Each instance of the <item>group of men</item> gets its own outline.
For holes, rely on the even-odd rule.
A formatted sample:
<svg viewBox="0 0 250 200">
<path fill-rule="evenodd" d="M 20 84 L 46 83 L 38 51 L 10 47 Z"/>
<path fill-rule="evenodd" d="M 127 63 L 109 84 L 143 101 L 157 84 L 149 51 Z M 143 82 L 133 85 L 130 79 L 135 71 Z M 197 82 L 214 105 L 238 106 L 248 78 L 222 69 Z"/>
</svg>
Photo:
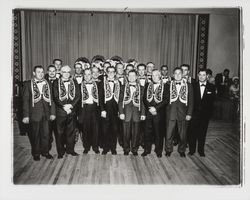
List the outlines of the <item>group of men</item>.
<svg viewBox="0 0 250 200">
<path fill-rule="evenodd" d="M 209 120 L 212 114 L 215 91 L 215 86 L 207 81 L 207 70 L 201 69 L 198 73 L 198 82 L 189 75 L 190 66 L 185 64 L 175 68 L 172 75 L 168 75 L 168 66 L 164 65 L 157 69 L 152 61 L 145 64 L 139 63 L 134 59 L 130 59 L 125 63 L 120 57 L 115 56 L 106 61 L 103 56 L 96 56 L 90 61 L 84 57 L 79 58 L 75 61 L 73 74 L 71 67 L 67 65 L 62 65 L 62 60 L 56 58 L 52 65 L 48 66 L 46 76 L 43 66 L 35 66 L 33 72 L 33 79 L 24 82 L 23 93 L 23 123 L 30 125 L 30 138 L 33 160 L 40 160 L 40 155 L 52 160 L 53 156 L 50 153 L 54 135 L 59 160 L 66 154 L 74 156 L 79 155 L 74 150 L 76 139 L 80 131 L 84 149 L 82 154 L 86 154 L 92 149 L 96 154 L 100 154 L 100 147 L 104 156 L 110 151 L 113 155 L 117 155 L 117 142 L 122 147 L 125 155 L 129 155 L 130 152 L 137 157 L 139 147 L 143 146 L 144 152 L 140 155 L 145 156 L 151 153 L 153 144 L 157 157 L 162 157 L 165 143 L 165 154 L 168 158 L 173 151 L 173 146 L 178 143 L 178 151 L 181 157 L 185 157 L 186 148 L 189 147 L 189 155 L 193 155 L 197 149 L 200 156 L 205 156 L 204 149 L 206 134 Z"/>
</svg>

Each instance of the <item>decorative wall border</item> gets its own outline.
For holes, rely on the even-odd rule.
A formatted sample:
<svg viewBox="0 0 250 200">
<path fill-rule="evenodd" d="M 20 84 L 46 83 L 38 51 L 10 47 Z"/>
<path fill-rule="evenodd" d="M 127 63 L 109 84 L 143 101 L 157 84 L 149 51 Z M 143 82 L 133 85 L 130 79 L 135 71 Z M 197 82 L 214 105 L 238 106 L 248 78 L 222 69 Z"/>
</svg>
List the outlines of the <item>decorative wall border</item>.
<svg viewBox="0 0 250 200">
<path fill-rule="evenodd" d="M 209 14 L 200 14 L 198 17 L 198 25 L 197 50 L 197 61 L 196 63 L 197 71 L 199 71 L 199 69 L 206 69 L 207 65 L 207 54 L 208 42 L 209 18 Z"/>
</svg>

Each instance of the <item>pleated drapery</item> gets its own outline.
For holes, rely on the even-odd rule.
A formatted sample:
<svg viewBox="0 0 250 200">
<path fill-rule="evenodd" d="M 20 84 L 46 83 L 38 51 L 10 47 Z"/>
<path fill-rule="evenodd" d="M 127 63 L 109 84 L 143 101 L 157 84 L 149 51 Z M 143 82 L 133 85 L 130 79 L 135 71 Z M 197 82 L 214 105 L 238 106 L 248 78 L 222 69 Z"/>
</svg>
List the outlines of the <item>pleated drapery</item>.
<svg viewBox="0 0 250 200">
<path fill-rule="evenodd" d="M 106 58 L 116 55 L 121 56 L 125 61 L 129 58 L 134 58 L 141 62 L 145 63 L 151 61 L 155 63 L 157 68 L 164 64 L 168 65 L 171 72 L 175 66 L 179 66 L 184 63 L 190 64 L 191 69 L 195 69 L 196 34 L 196 15 L 165 14 L 131 13 L 130 15 L 123 13 L 95 13 L 93 14 L 85 12 L 65 12 L 61 11 L 56 13 L 48 11 L 34 11 L 24 10 L 22 19 L 24 26 L 22 27 L 23 39 L 22 43 L 23 47 L 23 73 L 24 79 L 29 79 L 32 75 L 32 70 L 35 65 L 41 65 L 45 67 L 52 63 L 54 58 L 59 58 L 63 60 L 63 63 L 72 66 L 77 58 L 83 56 L 90 59 L 97 54 L 102 55 Z"/>
</svg>

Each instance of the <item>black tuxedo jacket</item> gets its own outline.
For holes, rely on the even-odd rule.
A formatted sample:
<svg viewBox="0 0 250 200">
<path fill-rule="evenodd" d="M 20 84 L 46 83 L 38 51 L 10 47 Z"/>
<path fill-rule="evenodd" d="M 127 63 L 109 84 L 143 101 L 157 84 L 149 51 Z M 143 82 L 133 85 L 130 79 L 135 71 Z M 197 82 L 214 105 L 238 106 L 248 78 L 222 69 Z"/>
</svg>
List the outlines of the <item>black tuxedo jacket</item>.
<svg viewBox="0 0 250 200">
<path fill-rule="evenodd" d="M 23 117 L 29 117 L 30 119 L 30 121 L 40 121 L 44 115 L 47 120 L 49 120 L 50 116 L 51 115 L 55 115 L 55 106 L 52 95 L 52 92 L 51 93 L 51 105 L 47 102 L 42 99 L 38 102 L 34 104 L 34 107 L 32 107 L 32 97 L 31 84 L 31 80 L 27 80 L 29 81 L 25 81 L 23 85 L 23 96 L 22 94 L 23 100 Z M 51 87 L 49 91 L 53 91 Z"/>
<path fill-rule="evenodd" d="M 75 111 L 78 103 L 81 97 L 80 90 L 79 86 L 76 80 L 74 80 L 75 88 L 75 98 L 73 100 L 69 99 L 64 99 L 66 100 L 62 101 L 59 99 L 59 95 L 58 80 L 55 80 L 53 84 L 53 92 L 54 100 L 56 107 L 56 112 L 57 116 L 66 116 L 67 114 L 63 108 L 64 105 L 67 104 L 71 104 L 73 107 L 72 113 L 70 114 L 75 114 Z"/>
<path fill-rule="evenodd" d="M 200 86 L 199 82 L 197 82 L 193 84 L 194 92 L 194 107 L 193 118 L 205 119 L 209 119 L 212 115 L 213 108 L 213 104 L 215 97 L 215 86 L 207 81 L 205 88 L 203 95 L 203 96 L 201 99 Z"/>
</svg>

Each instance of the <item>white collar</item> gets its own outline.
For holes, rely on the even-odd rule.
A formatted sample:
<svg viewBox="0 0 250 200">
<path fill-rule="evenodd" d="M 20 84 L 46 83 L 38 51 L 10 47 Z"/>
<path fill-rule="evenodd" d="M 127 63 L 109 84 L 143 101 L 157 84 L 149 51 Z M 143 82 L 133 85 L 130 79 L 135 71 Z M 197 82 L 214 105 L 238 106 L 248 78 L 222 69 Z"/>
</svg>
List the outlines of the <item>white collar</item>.
<svg viewBox="0 0 250 200">
<path fill-rule="evenodd" d="M 199 85 L 202 86 L 200 85 L 204 84 L 206 87 L 207 81 L 203 83 L 202 83 L 199 81 Z"/>
</svg>

